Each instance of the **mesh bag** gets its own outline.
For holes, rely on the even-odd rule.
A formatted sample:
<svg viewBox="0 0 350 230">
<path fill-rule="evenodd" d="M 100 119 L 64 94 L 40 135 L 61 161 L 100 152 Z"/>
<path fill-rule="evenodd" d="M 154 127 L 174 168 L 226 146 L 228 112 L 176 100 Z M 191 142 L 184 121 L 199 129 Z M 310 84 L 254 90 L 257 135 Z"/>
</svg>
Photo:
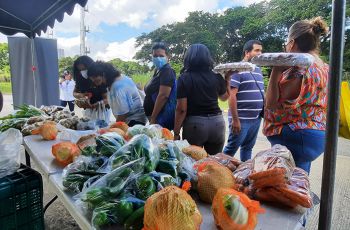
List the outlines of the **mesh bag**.
<svg viewBox="0 0 350 230">
<path fill-rule="evenodd" d="M 200 229 L 200 225 L 202 221 L 201 215 L 193 199 L 183 190 L 175 186 L 169 186 L 154 194 L 149 198 L 147 200 L 145 205 L 144 222 L 144 230 L 191 230 Z"/>
<path fill-rule="evenodd" d="M 231 171 L 227 167 L 223 166 L 216 162 L 208 161 L 210 162 L 204 162 L 196 165 L 198 172 L 198 180 L 197 189 L 200 197 L 204 202 L 211 203 L 216 193 L 219 188 L 234 188 L 235 184 L 235 181 Z"/>
<path fill-rule="evenodd" d="M 257 213 L 263 213 L 264 211 L 260 206 L 259 202 L 249 199 L 248 196 L 233 189 L 220 188 L 216 194 L 213 200 L 212 206 L 212 210 L 215 222 L 218 228 L 222 230 L 253 230 L 257 223 Z"/>
<path fill-rule="evenodd" d="M 201 147 L 193 145 L 190 145 L 190 146 L 183 148 L 182 151 L 185 154 L 191 157 L 196 160 L 200 160 L 207 157 L 208 155 L 208 153 Z"/>
</svg>

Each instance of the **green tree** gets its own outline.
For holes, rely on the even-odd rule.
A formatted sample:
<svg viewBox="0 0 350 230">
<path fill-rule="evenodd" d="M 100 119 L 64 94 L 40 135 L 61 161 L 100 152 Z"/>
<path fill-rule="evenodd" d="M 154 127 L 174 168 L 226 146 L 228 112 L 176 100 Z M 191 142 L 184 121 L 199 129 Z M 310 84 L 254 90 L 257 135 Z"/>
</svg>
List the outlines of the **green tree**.
<svg viewBox="0 0 350 230">
<path fill-rule="evenodd" d="M 74 60 L 79 56 L 74 56 L 76 57 L 64 57 L 59 59 L 59 73 L 60 75 L 63 74 L 64 70 L 66 70 L 70 71 L 71 74 L 73 74 L 73 66 Z"/>
<path fill-rule="evenodd" d="M 108 62 L 112 64 L 112 65 L 124 74 L 130 76 L 137 74 L 150 72 L 149 71 L 149 67 L 148 66 L 144 64 L 140 64 L 134 61 L 124 61 L 118 58 L 116 58 Z"/>
</svg>

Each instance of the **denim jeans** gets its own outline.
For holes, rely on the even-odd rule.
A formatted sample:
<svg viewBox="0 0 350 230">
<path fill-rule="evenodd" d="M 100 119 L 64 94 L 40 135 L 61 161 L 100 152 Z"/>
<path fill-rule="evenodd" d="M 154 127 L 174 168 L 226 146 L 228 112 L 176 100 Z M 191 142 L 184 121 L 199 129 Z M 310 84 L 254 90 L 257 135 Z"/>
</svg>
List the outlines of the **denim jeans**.
<svg viewBox="0 0 350 230">
<path fill-rule="evenodd" d="M 257 136 L 258 134 L 261 121 L 261 120 L 260 116 L 259 118 L 251 120 L 240 120 L 241 128 L 241 130 L 239 134 L 233 134 L 231 124 L 230 125 L 228 142 L 223 151 L 226 155 L 227 154 L 231 156 L 234 156 L 240 146 L 240 157 L 241 161 L 245 161 L 251 158 L 252 152 L 252 150 L 256 142 Z"/>
<path fill-rule="evenodd" d="M 288 125 L 285 125 L 282 130 L 281 134 L 267 137 L 271 145 L 280 144 L 286 146 L 290 150 L 292 154 L 297 167 L 304 169 L 309 174 L 311 166 L 311 162 L 314 160 L 324 152 L 325 140 L 325 131 L 308 129 L 302 129 L 293 131 Z"/>
</svg>

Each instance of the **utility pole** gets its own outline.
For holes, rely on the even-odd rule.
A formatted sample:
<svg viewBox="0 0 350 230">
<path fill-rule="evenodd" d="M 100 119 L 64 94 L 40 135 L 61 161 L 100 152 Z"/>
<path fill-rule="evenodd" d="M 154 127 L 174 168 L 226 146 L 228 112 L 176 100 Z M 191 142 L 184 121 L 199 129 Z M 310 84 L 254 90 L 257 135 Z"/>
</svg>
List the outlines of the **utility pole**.
<svg viewBox="0 0 350 230">
<path fill-rule="evenodd" d="M 89 32 L 89 27 L 88 29 L 85 25 L 85 12 L 88 12 L 88 9 L 84 7 L 81 7 L 80 12 L 80 55 L 85 55 L 91 52 L 87 49 L 86 44 L 86 33 Z"/>
</svg>

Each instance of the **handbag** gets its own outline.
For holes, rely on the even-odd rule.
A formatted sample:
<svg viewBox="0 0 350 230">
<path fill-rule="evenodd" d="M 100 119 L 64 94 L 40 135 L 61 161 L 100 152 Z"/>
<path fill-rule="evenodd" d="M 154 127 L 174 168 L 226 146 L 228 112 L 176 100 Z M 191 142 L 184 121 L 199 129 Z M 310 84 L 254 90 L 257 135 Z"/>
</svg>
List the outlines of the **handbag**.
<svg viewBox="0 0 350 230">
<path fill-rule="evenodd" d="M 263 107 L 259 115 L 261 118 L 264 118 L 264 110 L 265 98 L 260 87 L 259 86 L 256 79 L 254 75 L 250 72 L 250 73 L 254 79 L 255 82 L 257 87 L 259 90 L 259 91 L 261 94 L 263 101 Z"/>
</svg>

